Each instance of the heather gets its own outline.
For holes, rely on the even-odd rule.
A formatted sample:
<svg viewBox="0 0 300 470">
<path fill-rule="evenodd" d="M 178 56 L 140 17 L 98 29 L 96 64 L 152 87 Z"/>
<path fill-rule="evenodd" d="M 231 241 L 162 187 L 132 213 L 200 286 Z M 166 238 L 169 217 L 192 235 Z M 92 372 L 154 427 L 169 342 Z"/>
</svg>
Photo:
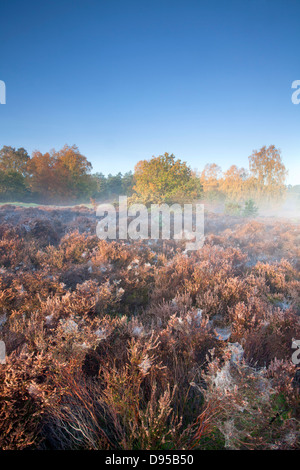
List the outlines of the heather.
<svg viewBox="0 0 300 470">
<path fill-rule="evenodd" d="M 299 223 L 281 219 L 244 218 L 205 212 L 206 242 L 201 250 L 186 253 L 183 242 L 152 240 L 140 242 L 99 240 L 95 233 L 97 219 L 93 210 L 78 206 L 71 209 L 45 208 L 24 208 L 8 205 L 0 207 L 1 227 L 0 254 L 1 273 L 0 334 L 6 345 L 7 363 L 0 365 L 0 448 L 7 449 L 294 449 L 299 446 L 299 373 L 292 361 L 292 341 L 300 338 Z"/>
</svg>

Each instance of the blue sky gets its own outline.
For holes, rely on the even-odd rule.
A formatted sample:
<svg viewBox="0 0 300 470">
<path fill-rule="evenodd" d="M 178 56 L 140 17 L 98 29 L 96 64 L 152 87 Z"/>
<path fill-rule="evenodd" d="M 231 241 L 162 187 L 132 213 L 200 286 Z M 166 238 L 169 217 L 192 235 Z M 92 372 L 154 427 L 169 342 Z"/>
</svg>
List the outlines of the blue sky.
<svg viewBox="0 0 300 470">
<path fill-rule="evenodd" d="M 216 162 L 225 170 L 232 164 L 247 167 L 251 150 L 272 144 L 281 148 L 284 162 L 289 170 L 289 183 L 300 184 L 300 105 L 291 104 L 292 82 L 300 78 L 299 48 L 300 44 L 300 0 L 181 0 L 138 0 L 78 0 L 42 1 L 0 0 L 1 25 L 0 34 L 0 80 L 5 81 L 7 89 L 7 105 L 0 105 L 0 145 L 23 146 L 31 153 L 35 148 L 45 152 L 53 148 L 76 144 L 92 163 L 95 171 L 106 173 L 132 170 L 138 160 L 168 152 L 185 161 L 194 169 L 201 170 L 206 163 Z"/>
</svg>

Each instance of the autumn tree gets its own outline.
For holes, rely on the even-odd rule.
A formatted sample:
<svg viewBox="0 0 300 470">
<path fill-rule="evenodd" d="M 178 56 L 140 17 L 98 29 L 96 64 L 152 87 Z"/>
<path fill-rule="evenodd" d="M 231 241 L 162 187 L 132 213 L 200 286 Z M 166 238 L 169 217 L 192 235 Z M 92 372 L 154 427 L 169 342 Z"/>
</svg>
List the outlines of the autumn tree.
<svg viewBox="0 0 300 470">
<path fill-rule="evenodd" d="M 214 163 L 210 164 L 207 164 L 204 168 L 200 176 L 200 180 L 204 191 L 204 196 L 208 199 L 215 199 L 221 196 L 220 188 L 220 184 L 222 175 L 222 171 L 221 167 Z"/>
<path fill-rule="evenodd" d="M 224 171 L 223 177 L 220 181 L 220 186 L 219 184 L 220 189 L 226 196 L 229 199 L 237 201 L 241 201 L 247 197 L 246 192 L 246 186 L 245 182 L 247 181 L 248 176 L 248 172 L 243 168 L 239 168 L 235 165 L 232 165 L 225 173 Z"/>
<path fill-rule="evenodd" d="M 57 194 L 56 189 L 55 173 L 54 171 L 55 159 L 51 156 L 49 152 L 43 154 L 39 151 L 33 151 L 31 159 L 28 164 L 28 184 L 33 194 L 38 198 L 45 202 L 52 199 Z"/>
<path fill-rule="evenodd" d="M 27 169 L 27 165 L 30 158 L 27 152 L 24 148 L 18 148 L 18 149 L 8 146 L 4 146 L 0 151 L 0 171 L 7 172 L 15 172 L 24 176 L 26 175 Z"/>
<path fill-rule="evenodd" d="M 147 203 L 160 203 L 183 202 L 192 200 L 201 196 L 201 186 L 200 181 L 186 163 L 177 158 L 172 154 L 166 153 L 157 157 L 153 157 L 149 160 L 143 160 L 138 162 L 135 167 L 134 178 L 135 184 L 133 188 L 135 192 L 132 198 Z"/>
<path fill-rule="evenodd" d="M 90 175 L 91 165 L 88 161 L 85 156 L 81 155 L 76 146 L 66 146 L 59 151 L 53 150 L 44 154 L 38 151 L 33 152 L 32 157 L 28 165 L 28 183 L 32 192 L 43 200 L 48 202 L 56 201 L 71 202 L 76 200 L 87 199 L 91 195 L 94 190 L 94 185 Z"/>
<path fill-rule="evenodd" d="M 250 177 L 247 182 L 248 186 L 248 192 L 253 194 L 250 195 L 258 199 L 264 199 L 268 200 L 277 199 L 281 197 L 285 191 L 285 180 L 286 182 L 287 171 L 282 161 L 281 155 L 281 151 L 273 145 L 268 147 L 264 146 L 258 151 L 254 150 L 251 156 L 249 156 L 249 161 Z"/>
<path fill-rule="evenodd" d="M 93 191 L 90 173 L 92 166 L 85 156 L 83 156 L 75 145 L 71 147 L 66 145 L 59 152 L 53 151 L 52 156 L 54 157 L 55 161 L 54 169 L 58 185 L 58 190 L 61 197 L 71 201 L 88 197 Z"/>
</svg>

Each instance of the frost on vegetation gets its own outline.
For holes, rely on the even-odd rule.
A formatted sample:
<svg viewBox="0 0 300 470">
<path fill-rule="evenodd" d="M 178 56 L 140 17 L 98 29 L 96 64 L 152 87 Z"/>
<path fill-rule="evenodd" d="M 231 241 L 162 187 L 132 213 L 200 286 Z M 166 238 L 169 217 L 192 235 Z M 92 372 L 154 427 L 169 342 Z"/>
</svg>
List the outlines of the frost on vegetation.
<svg viewBox="0 0 300 470">
<path fill-rule="evenodd" d="M 144 331 L 144 330 L 143 326 L 139 326 L 137 325 L 132 328 L 132 332 L 133 336 L 137 337 L 141 337 L 143 335 Z"/>
<path fill-rule="evenodd" d="M 219 394 L 221 395 L 225 394 L 229 391 L 233 390 L 235 386 L 234 380 L 231 374 L 230 369 L 230 363 L 228 362 L 219 370 L 218 370 L 212 382 L 214 386 L 218 391 Z"/>
<path fill-rule="evenodd" d="M 224 328 L 219 327 L 215 327 L 214 330 L 215 335 L 218 340 L 223 341 L 227 341 L 230 337 L 232 333 L 231 327 L 229 326 L 227 327 L 222 327 Z"/>
<path fill-rule="evenodd" d="M 106 330 L 102 328 L 98 328 L 95 332 L 95 334 L 99 340 L 103 340 L 107 338 L 107 332 Z"/>
<path fill-rule="evenodd" d="M 78 331 L 78 325 L 75 321 L 71 319 L 66 319 L 68 320 L 60 320 L 60 323 L 64 332 L 67 334 L 76 334 Z"/>
<path fill-rule="evenodd" d="M 231 352 L 231 355 L 230 359 L 231 363 L 235 364 L 239 364 L 242 362 L 244 355 L 244 350 L 240 343 L 234 342 L 236 343 L 230 343 L 228 344 L 228 348 Z"/>
<path fill-rule="evenodd" d="M 151 367 L 152 363 L 152 362 L 147 355 L 139 364 L 138 366 L 141 372 L 145 375 L 146 375 Z"/>
<path fill-rule="evenodd" d="M 0 332 L 6 342 L 6 362 L 1 363 L 0 424 L 0 446 L 41 448 L 40 435 L 44 428 L 52 431 L 41 438 L 61 448 L 149 449 L 243 448 L 247 445 L 252 448 L 296 448 L 298 439 L 296 393 L 298 381 L 291 359 L 293 341 L 299 340 L 299 238 L 293 227 L 271 223 L 246 223 L 231 224 L 229 217 L 207 215 L 207 243 L 199 251 L 182 255 L 183 247 L 167 242 L 124 243 L 99 241 L 92 230 L 96 222 L 88 213 L 80 222 L 80 232 L 66 238 L 65 234 L 73 231 L 78 219 L 69 227 L 75 209 L 62 213 L 48 208 L 40 211 L 58 235 L 50 250 L 47 232 L 43 240 L 32 231 L 28 236 L 21 224 L 29 219 L 18 210 L 19 221 L 9 220 L 9 226 L 2 228 L 0 256 Z M 162 397 L 168 397 L 169 402 L 161 408 Z M 199 433 L 207 425 L 207 435 L 203 438 Z M 274 356 L 283 359 L 274 365 Z"/>
<path fill-rule="evenodd" d="M 5 311 L 4 313 L 0 315 L 0 328 L 6 323 L 7 319 L 7 314 Z"/>
<path fill-rule="evenodd" d="M 54 314 L 49 314 L 51 315 L 47 315 L 45 318 L 45 322 L 46 326 L 51 326 L 52 323 L 54 318 Z"/>
</svg>

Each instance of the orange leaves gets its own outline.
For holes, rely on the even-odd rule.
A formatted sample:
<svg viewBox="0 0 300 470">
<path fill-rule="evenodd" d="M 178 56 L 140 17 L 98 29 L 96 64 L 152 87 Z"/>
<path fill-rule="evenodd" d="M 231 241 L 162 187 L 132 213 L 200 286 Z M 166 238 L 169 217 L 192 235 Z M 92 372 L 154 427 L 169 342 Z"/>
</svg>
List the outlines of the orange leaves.
<svg viewBox="0 0 300 470">
<path fill-rule="evenodd" d="M 34 151 L 32 157 L 28 163 L 28 183 L 32 193 L 36 193 L 42 200 L 47 202 L 60 201 L 70 202 L 83 196 L 87 197 L 89 192 L 89 175 L 91 168 L 90 162 L 81 154 L 76 146 L 64 146 L 62 150 L 58 151 L 53 150 L 49 153 L 42 154 L 40 151 Z"/>
</svg>

